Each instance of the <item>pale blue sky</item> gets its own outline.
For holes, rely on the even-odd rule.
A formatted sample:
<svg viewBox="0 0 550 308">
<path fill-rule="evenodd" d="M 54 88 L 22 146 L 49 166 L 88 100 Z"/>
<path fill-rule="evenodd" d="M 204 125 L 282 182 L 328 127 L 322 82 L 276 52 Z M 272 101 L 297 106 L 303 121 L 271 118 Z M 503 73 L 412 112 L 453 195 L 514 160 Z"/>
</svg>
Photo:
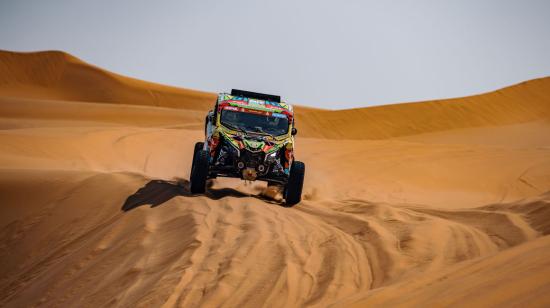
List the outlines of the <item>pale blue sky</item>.
<svg viewBox="0 0 550 308">
<path fill-rule="evenodd" d="M 492 90 L 529 79 L 550 75 L 550 1 L 538 0 L 454 0 L 367 1 L 281 0 L 274 1 L 248 0 L 223 1 L 201 0 L 196 1 L 76 0 L 0 0 L 0 49 L 27 51 L 53 49 L 64 50 L 88 62 L 118 73 L 160 83 L 215 92 L 237 88 L 282 95 L 288 102 L 335 109 L 471 95 Z"/>
</svg>

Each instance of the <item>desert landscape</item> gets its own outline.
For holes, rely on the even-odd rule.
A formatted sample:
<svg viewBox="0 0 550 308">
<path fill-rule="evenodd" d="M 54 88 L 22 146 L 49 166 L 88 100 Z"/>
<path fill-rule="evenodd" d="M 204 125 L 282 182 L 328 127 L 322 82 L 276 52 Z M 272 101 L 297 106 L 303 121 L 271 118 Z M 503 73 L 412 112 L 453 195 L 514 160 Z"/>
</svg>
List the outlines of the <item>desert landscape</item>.
<svg viewBox="0 0 550 308">
<path fill-rule="evenodd" d="M 129 78 L 92 66 L 67 53 L 56 51 L 25 53 L 0 51 L 0 307 L 48 306 L 93 307 L 109 306 L 132 307 L 302 307 L 427 306 L 550 306 L 550 77 L 532 80 L 488 93 L 461 98 L 343 110 L 328 110 L 296 106 L 297 157 L 307 165 L 303 201 L 292 208 L 282 207 L 279 193 L 267 190 L 265 183 L 223 179 L 214 180 L 204 196 L 189 194 L 188 182 L 194 143 L 203 139 L 204 116 L 216 99 L 216 94 L 166 86 Z"/>
</svg>

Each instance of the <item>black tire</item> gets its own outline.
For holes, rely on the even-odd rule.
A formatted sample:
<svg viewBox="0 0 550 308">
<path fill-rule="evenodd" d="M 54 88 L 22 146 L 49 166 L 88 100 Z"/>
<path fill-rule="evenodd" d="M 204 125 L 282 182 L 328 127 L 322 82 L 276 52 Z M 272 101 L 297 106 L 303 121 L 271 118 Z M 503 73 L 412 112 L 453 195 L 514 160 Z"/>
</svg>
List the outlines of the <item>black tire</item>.
<svg viewBox="0 0 550 308">
<path fill-rule="evenodd" d="M 301 201 L 301 197 L 305 172 L 305 164 L 302 162 L 294 161 L 291 167 L 290 174 L 288 182 L 285 187 L 285 204 L 288 206 L 293 206 Z"/>
<path fill-rule="evenodd" d="M 192 162 L 194 162 L 196 157 L 196 155 L 198 151 L 203 149 L 204 145 L 204 142 L 197 142 L 194 147 L 193 158 Z"/>
<path fill-rule="evenodd" d="M 204 193 L 206 189 L 206 182 L 208 174 L 208 152 L 201 148 L 195 152 L 194 158 L 192 164 L 190 179 L 190 192 L 193 194 L 197 194 Z M 197 147 L 197 145 L 194 146 Z"/>
</svg>

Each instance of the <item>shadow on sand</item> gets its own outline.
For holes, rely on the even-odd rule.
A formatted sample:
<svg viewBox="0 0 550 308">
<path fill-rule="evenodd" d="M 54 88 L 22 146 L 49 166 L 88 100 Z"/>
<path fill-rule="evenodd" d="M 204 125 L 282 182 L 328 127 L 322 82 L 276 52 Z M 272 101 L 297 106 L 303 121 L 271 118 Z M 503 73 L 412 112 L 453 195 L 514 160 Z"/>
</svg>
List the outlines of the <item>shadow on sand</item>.
<svg viewBox="0 0 550 308">
<path fill-rule="evenodd" d="M 234 197 L 241 198 L 250 197 L 258 199 L 268 203 L 282 205 L 281 203 L 259 194 L 257 195 L 244 193 L 231 188 L 221 188 L 217 189 L 211 188 L 207 188 L 206 193 L 198 195 L 192 194 L 189 190 L 189 181 L 185 180 L 182 180 L 178 182 L 172 181 L 152 180 L 143 187 L 139 189 L 133 194 L 128 197 L 122 206 L 121 210 L 126 212 L 143 205 L 150 205 L 151 208 L 159 206 L 177 196 L 192 197 L 204 196 L 213 200 L 218 200 L 225 197 Z"/>
</svg>

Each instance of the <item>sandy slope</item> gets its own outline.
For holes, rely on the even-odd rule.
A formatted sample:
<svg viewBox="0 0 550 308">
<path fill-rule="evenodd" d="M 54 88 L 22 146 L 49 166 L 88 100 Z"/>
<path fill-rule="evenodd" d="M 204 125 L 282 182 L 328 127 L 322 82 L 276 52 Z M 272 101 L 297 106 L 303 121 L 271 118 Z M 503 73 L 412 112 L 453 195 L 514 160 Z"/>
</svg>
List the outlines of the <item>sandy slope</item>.
<svg viewBox="0 0 550 308">
<path fill-rule="evenodd" d="M 71 55 L 58 51 L 51 51 L 31 53 L 19 53 L 0 50 L 0 95 L 10 97 L 17 97 L 77 101 L 127 104 L 168 107 L 177 107 L 189 109 L 207 109 L 215 98 L 215 94 L 166 86 L 143 81 L 115 74 L 90 65 Z"/>
<path fill-rule="evenodd" d="M 495 126 L 527 122 L 550 118 L 550 78 L 542 78 L 533 80 L 485 94 L 467 97 L 415 103 L 399 104 L 366 108 L 331 111 L 319 111 L 302 115 L 299 122 L 305 122 L 305 133 L 328 138 L 363 139 L 383 139 L 395 137 L 474 127 Z M 323 129 L 328 126 L 332 129 Z"/>
<path fill-rule="evenodd" d="M 204 196 L 191 196 L 187 189 L 192 145 L 201 138 L 204 101 L 186 90 L 167 88 L 165 103 L 148 98 L 146 88 L 155 86 L 164 98 L 163 87 L 116 76 L 59 53 L 33 54 L 1 53 L 0 68 L 9 67 L 0 84 L 0 238 L 0 306 L 100 306 L 280 306 L 417 305 L 545 305 L 549 304 L 550 206 L 550 79 L 536 80 L 489 94 L 457 100 L 388 106 L 350 111 L 328 111 L 301 109 L 297 155 L 308 165 L 304 201 L 293 208 L 285 208 L 266 196 L 265 185 L 218 179 Z M 109 89 L 112 99 L 94 94 L 93 88 Z M 348 131 L 351 140 L 335 139 Z M 46 85 L 41 81 L 55 79 L 64 81 Z M 319 132 L 318 125 L 330 129 L 330 133 Z M 177 106 L 179 110 L 146 105 Z M 70 76 L 88 76 L 79 81 Z"/>
</svg>

